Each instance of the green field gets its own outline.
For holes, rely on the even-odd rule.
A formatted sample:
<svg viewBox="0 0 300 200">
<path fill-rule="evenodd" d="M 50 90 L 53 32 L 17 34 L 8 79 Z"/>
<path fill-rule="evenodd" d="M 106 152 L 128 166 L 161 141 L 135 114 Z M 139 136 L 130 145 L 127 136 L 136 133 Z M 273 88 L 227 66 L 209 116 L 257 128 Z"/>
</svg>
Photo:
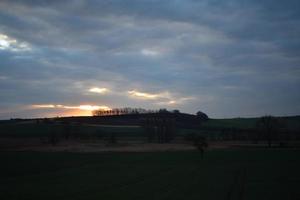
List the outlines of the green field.
<svg viewBox="0 0 300 200">
<path fill-rule="evenodd" d="M 215 150 L 206 152 L 202 160 L 198 152 L 123 153 L 67 153 L 17 152 L 0 152 L 1 163 L 0 168 L 0 200 L 26 199 L 36 200 L 45 199 L 80 199 L 84 200 L 93 199 L 172 199 L 245 199 L 253 200 L 300 199 L 300 151 L 290 150 Z"/>
<path fill-rule="evenodd" d="M 54 132 L 60 134 L 64 132 L 66 127 L 60 123 L 41 123 L 37 124 L 35 120 L 30 120 L 18 122 L 11 121 L 3 121 L 0 124 L 0 131 L 1 129 L 0 137 L 19 137 L 23 138 L 38 137 L 44 137 Z M 219 134 L 225 129 L 229 130 L 234 129 L 240 130 L 255 129 L 257 122 L 259 118 L 233 118 L 231 119 L 209 119 L 208 121 L 202 122 L 201 126 L 197 128 L 195 127 L 176 127 L 176 135 L 181 136 L 188 134 L 194 134 L 201 133 L 205 135 L 210 135 Z M 144 130 L 141 126 L 111 125 L 89 124 L 75 124 L 77 123 L 68 126 L 72 133 L 76 133 L 82 136 L 97 136 L 104 137 L 112 133 L 117 134 L 115 135 L 121 137 L 123 136 L 127 137 L 131 136 L 136 137 L 144 137 L 147 135 Z M 282 125 L 283 129 L 293 131 L 300 131 L 300 116 L 294 116 L 292 117 L 283 117 L 279 118 Z"/>
<path fill-rule="evenodd" d="M 256 128 L 257 121 L 261 118 L 232 118 L 230 119 L 211 119 L 207 121 L 202 124 L 202 127 L 207 128 L 228 128 L 247 129 Z M 285 128 L 291 130 L 300 130 L 300 116 L 293 116 L 291 117 L 278 117 L 284 129 Z"/>
<path fill-rule="evenodd" d="M 0 124 L 0 128 L 1 132 L 0 137 L 14 137 L 23 138 L 44 137 L 54 132 L 59 134 L 63 133 L 65 129 L 64 125 L 58 124 L 46 124 L 40 123 L 42 124 L 30 123 L 10 123 L 12 124 L 6 123 L 8 124 Z M 72 133 L 77 133 L 81 136 L 104 136 L 114 132 L 118 136 L 145 136 L 142 128 L 138 126 L 118 126 L 96 125 L 82 124 L 80 125 L 70 125 L 69 128 Z"/>
</svg>

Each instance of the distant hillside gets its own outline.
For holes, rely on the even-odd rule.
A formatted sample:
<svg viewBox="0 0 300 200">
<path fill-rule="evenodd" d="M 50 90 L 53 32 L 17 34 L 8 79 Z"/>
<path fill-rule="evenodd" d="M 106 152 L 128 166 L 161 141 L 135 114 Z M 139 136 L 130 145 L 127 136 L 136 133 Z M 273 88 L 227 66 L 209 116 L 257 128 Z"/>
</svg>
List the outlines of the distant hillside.
<svg viewBox="0 0 300 200">
<path fill-rule="evenodd" d="M 127 126 L 125 125 L 133 126 L 137 126 L 141 125 L 141 120 L 146 117 L 154 117 L 162 114 L 156 113 L 149 113 L 147 114 L 133 114 L 123 115 L 101 116 L 87 116 L 65 117 L 56 118 L 24 119 L 0 120 L 0 124 L 14 124 L 16 123 L 21 124 L 28 123 L 39 120 L 57 121 L 66 122 L 88 124 L 116 125 Z M 163 115 L 175 118 L 177 127 L 181 128 L 196 129 L 226 129 L 230 128 L 243 129 L 255 129 L 257 121 L 260 117 L 254 118 L 242 118 L 220 119 L 213 119 L 203 120 L 199 119 L 196 115 L 187 114 L 183 113 L 168 113 Z M 285 127 L 285 129 L 294 130 L 300 130 L 300 116 L 291 116 L 287 117 L 278 117 L 281 121 Z"/>
<path fill-rule="evenodd" d="M 207 121 L 202 123 L 202 127 L 205 128 L 229 128 L 248 129 L 252 129 L 256 127 L 256 123 L 259 118 L 234 118 L 230 119 L 210 119 Z M 300 116 L 291 116 L 287 117 L 278 117 L 281 121 L 282 122 L 286 129 L 293 130 L 300 130 Z"/>
<path fill-rule="evenodd" d="M 56 120 L 63 121 L 82 123 L 89 124 L 95 124 L 116 125 L 141 125 L 141 121 L 145 118 L 159 118 L 170 117 L 175 119 L 176 120 L 176 124 L 179 128 L 180 127 L 199 128 L 201 124 L 204 120 L 194 115 L 182 113 L 149 113 L 145 114 L 133 114 L 121 115 L 103 116 L 81 117 L 65 117 L 56 119 Z"/>
</svg>

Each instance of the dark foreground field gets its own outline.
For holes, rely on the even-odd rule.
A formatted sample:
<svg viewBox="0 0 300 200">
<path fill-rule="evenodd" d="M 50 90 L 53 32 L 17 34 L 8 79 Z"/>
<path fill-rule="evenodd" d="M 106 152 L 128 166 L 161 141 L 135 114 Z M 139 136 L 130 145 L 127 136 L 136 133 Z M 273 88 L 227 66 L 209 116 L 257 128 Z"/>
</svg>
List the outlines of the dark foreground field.
<svg viewBox="0 0 300 200">
<path fill-rule="evenodd" d="M 0 168 L 0 200 L 27 199 L 33 200 L 44 199 L 58 200 L 69 199 L 81 199 L 85 200 L 92 199 L 102 199 L 106 200 L 113 199 L 183 199 L 236 199 L 275 200 L 300 199 L 300 151 L 288 150 L 212 150 L 205 153 L 203 160 L 198 152 L 171 152 L 141 153 L 65 153 L 59 152 L 55 153 L 43 152 L 0 152 L 1 163 Z"/>
</svg>

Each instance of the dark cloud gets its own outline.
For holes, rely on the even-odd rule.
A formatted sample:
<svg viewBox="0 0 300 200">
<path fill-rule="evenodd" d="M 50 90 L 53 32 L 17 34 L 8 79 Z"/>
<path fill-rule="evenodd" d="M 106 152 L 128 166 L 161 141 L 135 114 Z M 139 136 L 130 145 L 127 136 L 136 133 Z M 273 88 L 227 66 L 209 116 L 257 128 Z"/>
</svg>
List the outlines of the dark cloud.
<svg viewBox="0 0 300 200">
<path fill-rule="evenodd" d="M 192 0 L 184 1 L 143 1 L 139 0 L 91 1 L 74 0 L 66 1 L 11 1 L 5 0 L 0 2 L 0 34 L 10 38 L 11 47 L 5 46 L 7 41 L 0 43 L 0 107 L 7 111 L 0 113 L 1 119 L 16 116 L 35 116 L 34 112 L 21 108 L 31 104 L 89 104 L 113 106 L 137 106 L 155 108 L 164 106 L 159 100 L 145 100 L 129 98 L 127 91 L 135 89 L 142 92 L 155 93 L 169 92 L 173 99 L 190 99 L 175 105 L 165 105 L 170 108 L 179 107 L 182 111 L 191 112 L 201 109 L 214 117 L 254 116 L 266 114 L 286 115 L 299 114 L 300 108 L 300 96 L 297 91 L 300 84 L 300 27 L 300 2 L 295 0 L 281 1 L 242 1 L 238 0 L 222 1 L 218 0 L 196 1 Z M 88 89 L 95 86 L 108 88 L 112 91 L 105 95 L 88 94 Z"/>
</svg>

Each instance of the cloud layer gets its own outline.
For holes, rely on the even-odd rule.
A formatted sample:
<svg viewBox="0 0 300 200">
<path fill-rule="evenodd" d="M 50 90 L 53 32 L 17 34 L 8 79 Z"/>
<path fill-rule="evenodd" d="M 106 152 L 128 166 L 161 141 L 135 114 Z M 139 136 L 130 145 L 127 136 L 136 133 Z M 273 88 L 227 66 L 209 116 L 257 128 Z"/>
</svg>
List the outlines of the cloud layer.
<svg viewBox="0 0 300 200">
<path fill-rule="evenodd" d="M 279 1 L 263 0 L 245 1 L 233 0 L 229 1 L 213 0 L 195 1 L 191 0 L 181 1 L 136 0 L 84 1 L 80 0 L 60 1 L 16 1 L 2 0 L 0 6 L 0 118 L 64 115 L 65 110 L 57 108 L 55 113 L 46 109 L 28 109 L 28 105 L 104 105 L 110 107 L 122 107 L 126 106 L 152 108 L 166 107 L 170 109 L 178 108 L 183 111 L 194 113 L 200 109 L 212 117 L 258 116 L 265 114 L 284 115 L 300 114 L 300 96 L 299 92 L 300 80 L 300 2 L 295 0 Z"/>
</svg>

